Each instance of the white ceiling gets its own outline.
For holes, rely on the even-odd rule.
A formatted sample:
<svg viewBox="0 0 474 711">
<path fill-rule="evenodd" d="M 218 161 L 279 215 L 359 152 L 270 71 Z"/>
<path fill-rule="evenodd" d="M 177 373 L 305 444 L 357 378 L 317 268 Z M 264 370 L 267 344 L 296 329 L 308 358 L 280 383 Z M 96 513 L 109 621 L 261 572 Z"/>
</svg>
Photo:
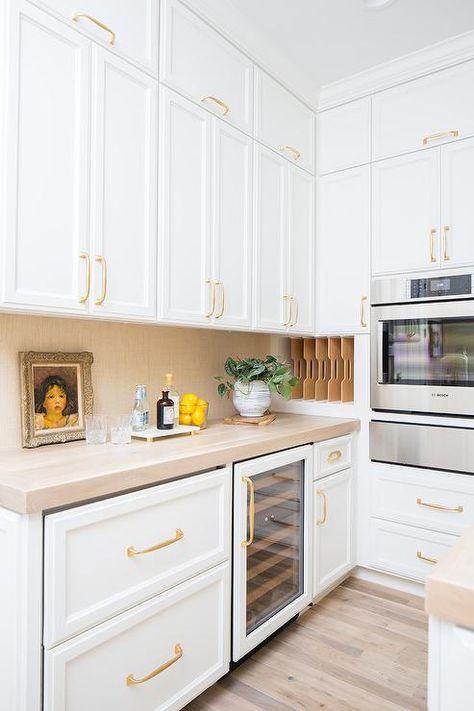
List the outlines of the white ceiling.
<svg viewBox="0 0 474 711">
<path fill-rule="evenodd" d="M 214 22 L 310 101 L 315 104 L 321 86 L 453 36 L 474 29 L 474 0 L 395 0 L 385 8 L 369 11 L 362 0 L 188 0 L 211 18 Z"/>
</svg>

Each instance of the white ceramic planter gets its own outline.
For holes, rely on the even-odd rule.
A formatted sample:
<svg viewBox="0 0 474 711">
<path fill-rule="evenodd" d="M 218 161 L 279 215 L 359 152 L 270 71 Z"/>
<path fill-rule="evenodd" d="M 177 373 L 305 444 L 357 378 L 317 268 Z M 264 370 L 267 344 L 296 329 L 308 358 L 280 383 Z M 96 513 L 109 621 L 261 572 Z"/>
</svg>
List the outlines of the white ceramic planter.
<svg viewBox="0 0 474 711">
<path fill-rule="evenodd" d="M 234 386 L 233 397 L 234 406 L 241 416 L 246 417 L 258 417 L 263 415 L 270 405 L 271 399 L 269 387 L 265 382 L 257 380 L 250 383 L 244 383 L 236 382 Z"/>
</svg>

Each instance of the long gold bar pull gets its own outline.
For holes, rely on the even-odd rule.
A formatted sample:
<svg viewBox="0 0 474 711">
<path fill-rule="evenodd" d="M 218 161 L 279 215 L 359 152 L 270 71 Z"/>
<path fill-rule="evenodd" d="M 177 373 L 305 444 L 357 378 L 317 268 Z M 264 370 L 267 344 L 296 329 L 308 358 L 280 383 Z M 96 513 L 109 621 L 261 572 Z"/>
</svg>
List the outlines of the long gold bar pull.
<svg viewBox="0 0 474 711">
<path fill-rule="evenodd" d="M 292 297 L 286 294 L 284 295 L 283 295 L 282 299 L 287 302 L 287 308 L 288 306 L 287 315 L 287 319 L 284 323 L 283 321 L 283 326 L 289 326 L 291 322 L 292 318 L 292 308 L 291 301 Z"/>
<path fill-rule="evenodd" d="M 445 138 L 447 138 L 451 136 L 456 138 L 459 137 L 459 130 L 449 130 L 425 136 L 422 141 L 422 145 L 427 145 L 429 141 L 435 140 L 439 140 Z"/>
<path fill-rule="evenodd" d="M 225 102 L 218 98 L 214 96 L 208 95 L 207 95 L 199 97 L 201 102 L 206 102 L 210 101 L 214 103 L 219 106 L 222 110 L 222 115 L 225 116 L 229 113 L 230 110 L 228 105 Z"/>
<path fill-rule="evenodd" d="M 417 498 L 416 503 L 421 506 L 436 510 L 450 512 L 459 513 L 463 513 L 464 509 L 461 505 L 455 507 L 451 507 L 439 504 L 424 502 L 421 498 Z"/>
<path fill-rule="evenodd" d="M 95 305 L 101 305 L 104 301 L 106 297 L 107 291 L 107 267 L 106 260 L 104 256 L 100 255 L 95 257 L 95 262 L 102 264 L 102 285 L 101 296 L 95 300 Z"/>
<path fill-rule="evenodd" d="M 368 298 L 367 296 L 362 296 L 360 302 L 360 323 L 363 328 L 366 328 L 368 324 L 367 323 L 365 319 L 365 303 L 367 302 Z"/>
<path fill-rule="evenodd" d="M 175 535 L 173 538 L 166 540 L 148 548 L 143 549 L 139 550 L 135 549 L 134 546 L 129 546 L 127 549 L 127 553 L 128 557 L 134 557 L 154 552 L 161 549 L 171 545 L 179 541 L 184 538 L 184 534 L 182 530 L 178 528 L 175 533 Z"/>
<path fill-rule="evenodd" d="M 88 20 L 109 34 L 110 36 L 109 44 L 114 45 L 116 41 L 116 35 L 114 31 L 106 25 L 94 17 L 90 15 L 82 13 L 77 13 L 72 16 L 72 21 L 77 22 L 81 19 L 86 19 Z"/>
<path fill-rule="evenodd" d="M 246 476 L 242 476 L 241 481 L 245 483 L 249 492 L 250 496 L 249 507 L 249 535 L 248 539 L 241 541 L 241 547 L 249 547 L 253 542 L 254 538 L 255 516 L 255 489 L 254 484 L 251 478 Z"/>
<path fill-rule="evenodd" d="M 215 291 L 215 282 L 209 279 L 205 281 L 205 283 L 210 285 L 211 291 L 211 303 L 209 312 L 205 313 L 205 318 L 211 318 L 214 314 L 216 304 Z"/>
<path fill-rule="evenodd" d="M 450 256 L 448 254 L 448 248 L 447 241 L 448 233 L 450 229 L 450 225 L 445 225 L 443 228 L 443 257 L 444 261 L 448 261 L 450 260 Z"/>
<path fill-rule="evenodd" d="M 434 253 L 434 238 L 437 232 L 437 228 L 432 228 L 430 231 L 430 260 L 433 264 L 434 263 L 438 260 L 437 259 Z"/>
<path fill-rule="evenodd" d="M 417 558 L 424 561 L 428 562 L 432 564 L 437 564 L 438 562 L 438 560 L 430 557 L 424 556 L 421 551 L 417 551 Z"/>
<path fill-rule="evenodd" d="M 89 254 L 85 252 L 81 252 L 78 257 L 86 261 L 86 290 L 84 294 L 79 297 L 79 303 L 83 303 L 87 302 L 90 294 L 91 276 L 91 271 L 90 258 Z"/>
<path fill-rule="evenodd" d="M 154 670 L 145 676 L 141 678 L 135 678 L 133 674 L 129 674 L 126 678 L 126 682 L 127 686 L 138 685 L 146 682 L 160 674 L 177 662 L 183 655 L 183 650 L 180 644 L 176 644 L 174 648 L 174 656 L 170 659 Z"/>
<path fill-rule="evenodd" d="M 222 317 L 224 313 L 225 307 L 225 295 L 224 286 L 223 282 L 219 281 L 215 281 L 214 284 L 220 288 L 220 292 L 221 300 L 220 298 L 221 306 L 219 313 L 215 314 L 215 318 L 218 319 Z"/>
</svg>

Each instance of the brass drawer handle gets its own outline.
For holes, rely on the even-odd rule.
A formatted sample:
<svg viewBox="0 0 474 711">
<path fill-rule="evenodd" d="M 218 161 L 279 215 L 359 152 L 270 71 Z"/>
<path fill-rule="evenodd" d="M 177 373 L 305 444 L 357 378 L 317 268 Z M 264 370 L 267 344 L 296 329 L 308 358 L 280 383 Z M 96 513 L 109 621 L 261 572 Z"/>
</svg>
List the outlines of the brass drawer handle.
<svg viewBox="0 0 474 711">
<path fill-rule="evenodd" d="M 418 505 L 433 509 L 442 511 L 459 513 L 463 513 L 464 509 L 462 505 L 454 507 L 451 507 L 439 504 L 436 504 L 425 502 L 420 498 L 417 498 L 416 502 Z"/>
<path fill-rule="evenodd" d="M 229 113 L 229 107 L 225 102 L 218 98 L 210 95 L 200 96 L 200 101 L 203 102 L 211 101 L 218 105 L 222 110 L 222 115 L 225 116 Z"/>
<path fill-rule="evenodd" d="M 249 538 L 241 541 L 241 547 L 249 547 L 253 542 L 254 538 L 255 516 L 255 489 L 254 484 L 251 478 L 246 476 L 242 476 L 241 481 L 246 484 L 247 488 L 250 493 L 249 510 Z"/>
<path fill-rule="evenodd" d="M 290 152 L 293 156 L 296 161 L 300 159 L 301 155 L 300 151 L 299 151 L 295 148 L 289 145 L 280 145 L 279 147 L 279 151 L 284 152 Z"/>
<path fill-rule="evenodd" d="M 326 460 L 328 464 L 333 464 L 342 458 L 342 451 L 340 450 L 332 450 L 327 456 Z"/>
<path fill-rule="evenodd" d="M 430 260 L 433 264 L 437 261 L 436 257 L 434 253 L 434 239 L 437 232 L 437 228 L 432 228 L 430 231 L 430 238 L 429 236 L 430 244 Z"/>
<path fill-rule="evenodd" d="M 183 650 L 180 644 L 176 644 L 174 648 L 174 656 L 170 659 L 154 670 L 142 678 L 136 679 L 133 674 L 129 674 L 126 678 L 126 682 L 127 686 L 131 686 L 141 684 L 146 682 L 155 677 L 167 669 L 179 660 L 183 655 Z"/>
<path fill-rule="evenodd" d="M 288 326 L 291 324 L 292 316 L 292 297 L 286 294 L 282 296 L 282 300 L 287 301 L 288 309 L 287 313 L 288 317 L 287 319 L 284 323 L 283 321 L 283 326 Z"/>
<path fill-rule="evenodd" d="M 210 285 L 211 293 L 211 306 L 209 312 L 205 313 L 205 318 L 211 318 L 214 314 L 216 304 L 215 283 L 214 281 L 207 279 L 205 283 Z"/>
<path fill-rule="evenodd" d="M 184 532 L 180 529 L 176 529 L 175 537 L 162 542 L 146 549 L 138 550 L 131 546 L 127 548 L 127 553 L 128 557 L 133 557 L 150 553 L 158 550 L 173 544 L 184 538 Z"/>
<path fill-rule="evenodd" d="M 328 516 L 327 497 L 325 492 L 321 490 L 317 490 L 317 495 L 323 498 L 323 516 L 321 520 L 317 520 L 317 526 L 321 526 L 325 524 L 327 522 Z"/>
<path fill-rule="evenodd" d="M 79 297 L 79 303 L 84 303 L 88 300 L 90 293 L 91 277 L 91 273 L 90 258 L 89 254 L 85 252 L 81 252 L 79 255 L 80 259 L 86 260 L 86 291 L 83 295 Z"/>
<path fill-rule="evenodd" d="M 219 313 L 215 314 L 215 318 L 218 319 L 222 317 L 224 313 L 225 309 L 225 293 L 224 286 L 223 282 L 219 281 L 215 281 L 214 284 L 220 288 L 220 293 L 221 299 L 220 297 L 221 307 Z"/>
<path fill-rule="evenodd" d="M 294 327 L 296 324 L 298 320 L 298 301 L 294 296 L 290 297 L 290 313 L 293 313 L 293 304 L 295 305 L 294 314 L 293 318 L 289 324 L 290 327 Z"/>
<path fill-rule="evenodd" d="M 445 138 L 452 136 L 457 138 L 459 135 L 459 130 L 449 130 L 425 136 L 422 141 L 423 145 L 427 145 L 428 142 L 432 140 L 437 140 Z"/>
<path fill-rule="evenodd" d="M 450 257 L 448 253 L 448 246 L 447 241 L 448 233 L 450 229 L 450 225 L 445 225 L 443 228 L 443 257 L 444 261 L 449 261 Z"/>
<path fill-rule="evenodd" d="M 428 562 L 432 564 L 437 564 L 438 562 L 438 560 L 436 559 L 424 556 L 421 551 L 417 551 L 417 557 L 420 561 L 421 560 Z"/>
<path fill-rule="evenodd" d="M 100 28 L 107 32 L 110 36 L 109 44 L 114 45 L 116 41 L 116 35 L 114 31 L 106 25 L 92 16 L 87 14 L 77 13 L 72 16 L 72 21 L 77 22 L 81 19 L 86 19 L 90 21 Z"/>
<path fill-rule="evenodd" d="M 368 324 L 367 323 L 365 319 L 365 303 L 368 301 L 367 296 L 363 296 L 360 301 L 360 323 L 363 328 L 366 328 Z"/>
<path fill-rule="evenodd" d="M 107 265 L 105 257 L 101 255 L 102 256 L 96 256 L 94 260 L 102 265 L 102 283 L 101 296 L 95 300 L 95 305 L 102 305 L 106 297 L 107 291 Z"/>
</svg>

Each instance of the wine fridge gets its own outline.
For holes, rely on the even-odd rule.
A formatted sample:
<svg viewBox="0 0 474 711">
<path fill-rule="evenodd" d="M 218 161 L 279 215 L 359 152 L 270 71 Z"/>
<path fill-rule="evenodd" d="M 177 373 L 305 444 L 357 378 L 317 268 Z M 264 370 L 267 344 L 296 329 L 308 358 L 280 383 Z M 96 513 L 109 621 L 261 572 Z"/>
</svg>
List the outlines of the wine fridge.
<svg viewBox="0 0 474 711">
<path fill-rule="evenodd" d="M 306 607 L 311 601 L 310 581 L 311 577 L 309 547 L 311 532 L 312 447 L 307 445 L 236 464 L 234 468 L 234 537 L 233 614 L 233 661 L 238 661 Z"/>
</svg>

